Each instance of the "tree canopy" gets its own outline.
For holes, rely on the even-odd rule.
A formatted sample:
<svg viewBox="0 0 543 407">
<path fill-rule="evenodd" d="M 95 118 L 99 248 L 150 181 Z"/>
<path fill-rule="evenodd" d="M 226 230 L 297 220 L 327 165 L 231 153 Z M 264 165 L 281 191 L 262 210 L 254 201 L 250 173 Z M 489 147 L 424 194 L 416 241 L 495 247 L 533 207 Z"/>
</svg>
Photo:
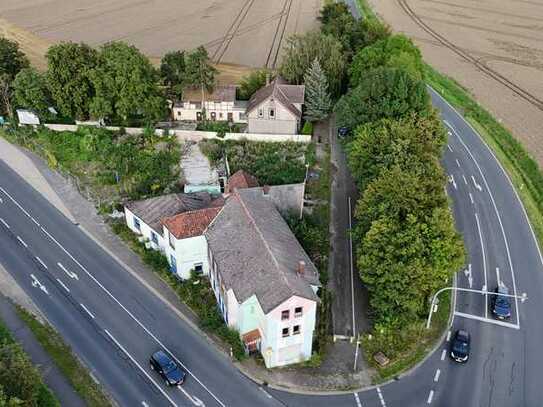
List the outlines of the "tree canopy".
<svg viewBox="0 0 543 407">
<path fill-rule="evenodd" d="M 242 100 L 249 100 L 254 93 L 265 85 L 268 77 L 271 81 L 272 77 L 272 73 L 265 69 L 260 69 L 252 72 L 241 79 L 239 85 L 238 97 Z"/>
<path fill-rule="evenodd" d="M 202 45 L 188 54 L 186 58 L 186 83 L 200 87 L 202 88 L 202 94 L 204 90 L 211 92 L 216 84 L 216 76 L 218 72 L 211 64 L 207 50 Z"/>
<path fill-rule="evenodd" d="M 394 35 L 381 40 L 370 46 L 360 49 L 356 54 L 349 69 L 350 80 L 351 86 L 356 87 L 367 74 L 370 70 L 381 67 L 398 68 L 410 73 L 413 77 L 419 80 L 424 80 L 424 67 L 421 52 L 413 43 L 410 39 L 403 35 Z"/>
<path fill-rule="evenodd" d="M 342 45 L 339 41 L 331 35 L 323 34 L 317 31 L 311 31 L 302 35 L 296 34 L 288 38 L 284 50 L 283 61 L 279 69 L 280 74 L 291 83 L 302 84 L 306 73 L 316 58 L 326 74 L 328 80 L 330 93 L 335 96 L 339 95 L 345 73 L 346 59 Z"/>
<path fill-rule="evenodd" d="M 47 76 L 47 82 L 53 99 L 60 112 L 65 116 L 83 120 L 89 118 L 89 108 L 91 101 L 94 96 L 94 88 L 90 79 L 90 72 L 96 67 L 98 59 L 98 54 L 96 50 L 83 43 L 79 44 L 69 42 L 51 46 L 47 51 L 46 56 L 48 65 Z"/>
<path fill-rule="evenodd" d="M 29 62 L 24 53 L 20 50 L 17 42 L 9 40 L 3 37 L 0 37 L 0 76 L 5 75 L 10 79 L 13 80 L 18 73 L 23 69 L 29 67 Z"/>
<path fill-rule="evenodd" d="M 304 116 L 306 120 L 313 122 L 325 119 L 329 114 L 332 107 L 332 103 L 330 95 L 328 91 L 328 82 L 317 58 L 315 59 L 305 76 L 305 114 Z"/>
<path fill-rule="evenodd" d="M 399 118 L 411 112 L 425 112 L 431 107 L 425 84 L 415 79 L 408 73 L 401 70 L 389 68 L 378 68 L 368 72 L 357 87 L 350 91 L 340 99 L 335 108 L 336 114 L 336 120 L 339 126 L 343 126 L 354 129 L 359 125 L 385 118 Z"/>
<path fill-rule="evenodd" d="M 41 116 L 45 116 L 49 115 L 48 109 L 51 105 L 51 99 L 47 85 L 47 81 L 45 75 L 32 68 L 25 68 L 18 73 L 13 83 L 14 93 L 14 101 L 16 106 L 33 110 Z"/>
<path fill-rule="evenodd" d="M 177 100 L 181 99 L 184 85 L 186 78 L 185 65 L 185 53 L 182 51 L 172 51 L 174 52 L 169 52 L 164 55 L 161 61 L 160 70 L 160 75 L 164 85 L 167 87 L 167 96 L 172 99 Z"/>
</svg>

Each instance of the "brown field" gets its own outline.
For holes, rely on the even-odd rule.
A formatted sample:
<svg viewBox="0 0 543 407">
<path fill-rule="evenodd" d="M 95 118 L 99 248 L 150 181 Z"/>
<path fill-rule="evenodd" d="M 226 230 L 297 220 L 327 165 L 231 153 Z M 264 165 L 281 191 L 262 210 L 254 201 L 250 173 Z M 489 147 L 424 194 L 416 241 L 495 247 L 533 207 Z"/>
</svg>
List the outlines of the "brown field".
<svg viewBox="0 0 543 407">
<path fill-rule="evenodd" d="M 494 0 L 368 0 L 374 10 L 397 31 L 403 32 L 414 39 L 421 49 L 426 60 L 437 69 L 454 78 L 470 91 L 476 99 L 502 121 L 523 143 L 538 161 L 543 163 L 543 0 L 518 0 L 514 1 Z"/>
<path fill-rule="evenodd" d="M 92 45 L 99 45 L 110 41 L 121 40 L 136 46 L 156 62 L 167 51 L 181 49 L 191 49 L 201 45 L 206 46 L 215 63 L 226 64 L 227 75 L 237 74 L 238 66 L 274 68 L 280 58 L 279 50 L 286 37 L 292 33 L 303 32 L 316 27 L 316 18 L 323 0 L 94 0 L 1 0 L 0 5 L 0 32 L 8 30 L 23 40 L 30 54 L 44 54 L 41 42 L 50 43 L 69 40 L 86 42 Z M 38 49 L 34 49 L 34 41 Z"/>
</svg>

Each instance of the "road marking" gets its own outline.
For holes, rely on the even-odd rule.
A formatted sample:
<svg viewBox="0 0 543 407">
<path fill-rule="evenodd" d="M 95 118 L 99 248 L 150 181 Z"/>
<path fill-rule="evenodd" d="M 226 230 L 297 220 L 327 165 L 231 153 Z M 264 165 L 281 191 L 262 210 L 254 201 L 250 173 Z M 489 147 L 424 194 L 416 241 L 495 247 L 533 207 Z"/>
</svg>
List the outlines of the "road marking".
<svg viewBox="0 0 543 407">
<path fill-rule="evenodd" d="M 471 192 L 469 192 L 469 195 L 471 203 L 474 204 L 474 203 L 473 194 L 472 196 Z"/>
<path fill-rule="evenodd" d="M 0 191 L 2 191 L 17 207 L 28 217 L 32 219 L 32 217 L 15 199 L 11 197 L 11 196 L 4 188 L 0 187 Z"/>
<path fill-rule="evenodd" d="M 449 177 L 449 183 L 451 183 L 456 191 L 457 188 L 457 185 L 454 178 L 454 175 L 451 174 Z"/>
<path fill-rule="evenodd" d="M 486 257 L 483 238 L 479 220 L 477 213 L 475 213 L 476 222 L 479 236 L 480 240 L 482 256 L 483 260 L 484 282 L 485 291 L 488 286 L 487 281 L 487 272 Z M 488 318 L 488 296 L 485 292 L 485 318 Z"/>
<path fill-rule="evenodd" d="M 90 311 L 84 304 L 80 303 L 80 305 L 87 314 L 93 319 L 95 319 L 95 317 Z"/>
<path fill-rule="evenodd" d="M 177 407 L 177 405 L 162 388 L 161 386 L 156 383 L 156 382 L 148 373 L 132 356 L 117 340 L 106 328 L 104 330 L 106 334 L 116 345 L 122 352 L 128 356 L 128 357 L 148 379 L 159 391 L 173 406 Z"/>
<path fill-rule="evenodd" d="M 431 404 L 433 399 L 434 394 L 434 390 L 431 390 L 428 397 L 427 402 L 427 404 Z"/>
<path fill-rule="evenodd" d="M 0 218 L 0 222 L 8 229 L 10 229 L 10 227 L 6 222 L 4 219 Z"/>
<path fill-rule="evenodd" d="M 79 280 L 79 278 L 77 274 L 73 272 L 69 271 L 59 262 L 57 262 L 57 264 L 61 270 L 62 269 L 70 278 L 74 279 Z"/>
<path fill-rule="evenodd" d="M 354 282 L 353 259 L 353 255 L 352 232 L 352 216 L 351 199 L 352 198 L 348 197 L 349 221 L 349 235 L 350 257 L 350 261 L 351 283 L 351 290 L 352 312 L 352 328 L 353 326 L 352 335 L 354 337 L 357 335 L 356 328 L 355 314 L 354 293 Z"/>
<path fill-rule="evenodd" d="M 438 382 L 440 375 L 441 372 L 440 369 L 437 369 L 435 373 L 434 380 L 434 382 Z"/>
<path fill-rule="evenodd" d="M 451 148 L 449 144 L 447 144 L 447 146 L 450 152 L 453 152 L 453 149 Z"/>
<path fill-rule="evenodd" d="M 265 390 L 264 389 L 262 386 L 258 386 L 259 390 L 265 394 L 267 398 L 271 399 L 273 398 L 271 394 L 270 394 Z"/>
<path fill-rule="evenodd" d="M 357 405 L 357 407 L 362 407 L 362 405 L 360 401 L 359 397 L 357 393 L 353 393 L 354 395 L 355 400 Z"/>
<path fill-rule="evenodd" d="M 516 324 L 506 322 L 489 318 L 485 318 L 475 315 L 460 312 L 456 311 L 453 315 L 469 319 L 485 322 L 513 329 L 519 330 L 520 326 Z"/>
<path fill-rule="evenodd" d="M 473 279 L 472 275 L 471 262 L 468 266 L 468 267 L 464 272 L 465 275 L 468 279 L 469 288 L 472 288 L 473 284 Z"/>
<path fill-rule="evenodd" d="M 68 287 L 59 279 L 58 278 L 56 279 L 59 284 L 69 293 L 70 291 Z"/>
<path fill-rule="evenodd" d="M 455 159 L 456 163 L 459 168 L 461 168 L 461 166 L 458 159 Z"/>
<path fill-rule="evenodd" d="M 466 186 L 467 185 L 468 185 L 467 179 L 466 178 L 464 174 L 462 174 L 463 180 Z"/>
<path fill-rule="evenodd" d="M 386 407 L 386 404 L 383 397 L 380 387 L 376 387 L 377 391 L 382 407 Z"/>
<path fill-rule="evenodd" d="M 19 242 L 26 248 L 28 248 L 28 245 L 26 243 L 21 237 L 18 236 L 16 237 Z"/>
<path fill-rule="evenodd" d="M 496 271 L 497 281 L 498 286 L 502 286 L 503 284 L 500 278 L 500 274 L 499 269 L 500 268 L 496 267 Z"/>
<path fill-rule="evenodd" d="M 203 407 L 205 406 L 203 402 L 201 400 L 194 396 L 192 396 L 180 385 L 176 387 L 196 406 L 199 407 Z"/>
<path fill-rule="evenodd" d="M 44 262 L 42 261 L 40 257 L 36 256 L 35 255 L 35 259 L 44 267 L 42 268 L 48 269 L 48 268 Z"/>
<path fill-rule="evenodd" d="M 149 405 L 144 401 L 141 402 L 141 403 L 143 407 L 149 407 Z"/>
<path fill-rule="evenodd" d="M 482 191 L 482 189 L 481 185 L 478 184 L 475 179 L 473 175 L 472 174 L 471 178 L 474 184 L 475 188 L 479 190 L 480 191 Z"/>
<path fill-rule="evenodd" d="M 192 372 L 185 364 L 181 361 L 142 323 L 100 282 L 66 249 L 44 228 L 42 226 L 41 229 L 65 254 L 101 289 L 125 312 L 129 315 L 131 319 L 135 321 L 153 340 L 173 357 L 187 372 L 195 381 L 199 383 L 218 404 L 222 407 L 226 407 L 224 403 L 195 375 Z M 0 186 L 0 190 L 6 194 L 27 216 L 31 216 L 15 200 Z"/>
<path fill-rule="evenodd" d="M 31 274 L 30 276 L 32 280 L 32 286 L 38 288 L 42 291 L 48 295 L 49 295 L 47 288 L 33 275 L 35 274 Z"/>
<path fill-rule="evenodd" d="M 446 341 L 449 342 L 451 337 L 451 331 L 449 330 L 447 334 Z"/>
<path fill-rule="evenodd" d="M 441 361 L 444 361 L 446 356 L 447 351 L 448 350 L 444 349 L 442 351 L 441 357 Z"/>
</svg>

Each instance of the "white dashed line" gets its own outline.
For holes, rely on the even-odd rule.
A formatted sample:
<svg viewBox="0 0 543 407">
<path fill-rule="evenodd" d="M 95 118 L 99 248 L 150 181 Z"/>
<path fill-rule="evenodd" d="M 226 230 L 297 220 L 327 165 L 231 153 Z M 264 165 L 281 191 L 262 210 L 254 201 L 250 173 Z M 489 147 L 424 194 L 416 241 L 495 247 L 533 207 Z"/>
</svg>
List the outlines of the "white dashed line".
<svg viewBox="0 0 543 407">
<path fill-rule="evenodd" d="M 441 361 L 444 361 L 445 360 L 446 352 L 447 352 L 446 349 L 443 349 L 441 356 Z"/>
<path fill-rule="evenodd" d="M 360 401 L 359 397 L 357 393 L 354 393 L 354 397 L 357 405 L 357 407 L 362 407 L 362 405 Z"/>
<path fill-rule="evenodd" d="M 449 330 L 447 334 L 446 341 L 449 342 L 451 337 L 451 331 Z"/>
<path fill-rule="evenodd" d="M 10 229 L 10 227 L 6 222 L 4 219 L 0 218 L 0 222 L 8 229 Z"/>
<path fill-rule="evenodd" d="M 87 314 L 93 319 L 95 319 L 95 317 L 85 305 L 81 303 L 80 305 Z"/>
<path fill-rule="evenodd" d="M 376 389 L 381 403 L 382 407 L 386 407 L 386 404 L 383 397 L 380 387 L 377 387 Z"/>
<path fill-rule="evenodd" d="M 447 146 L 450 152 L 454 152 L 453 151 L 449 144 Z"/>
<path fill-rule="evenodd" d="M 474 204 L 474 201 L 473 196 L 470 191 L 469 195 L 471 203 Z"/>
<path fill-rule="evenodd" d="M 40 257 L 37 256 L 35 257 L 38 262 L 46 269 L 48 268 L 44 262 L 42 261 Z"/>
<path fill-rule="evenodd" d="M 441 372 L 440 369 L 437 369 L 434 377 L 434 382 L 438 382 L 440 375 Z"/>
<path fill-rule="evenodd" d="M 462 175 L 464 183 L 466 184 L 464 185 L 468 185 L 468 182 L 465 176 L 463 175 Z"/>
<path fill-rule="evenodd" d="M 427 402 L 427 404 L 431 404 L 433 399 L 434 394 L 434 390 L 431 390 L 428 397 Z"/>
<path fill-rule="evenodd" d="M 474 184 L 475 188 L 479 190 L 480 191 L 482 191 L 482 189 L 481 185 L 478 184 L 475 179 L 473 175 L 472 174 L 471 178 Z"/>
<path fill-rule="evenodd" d="M 58 278 L 56 279 L 59 284 L 69 293 L 70 291 L 68 287 L 59 279 Z"/>
<path fill-rule="evenodd" d="M 459 168 L 461 168 L 461 166 L 458 159 L 456 159 L 456 163 Z"/>
<path fill-rule="evenodd" d="M 26 248 L 28 248 L 28 245 L 26 243 L 21 237 L 18 236 L 16 237 L 19 242 Z"/>
</svg>

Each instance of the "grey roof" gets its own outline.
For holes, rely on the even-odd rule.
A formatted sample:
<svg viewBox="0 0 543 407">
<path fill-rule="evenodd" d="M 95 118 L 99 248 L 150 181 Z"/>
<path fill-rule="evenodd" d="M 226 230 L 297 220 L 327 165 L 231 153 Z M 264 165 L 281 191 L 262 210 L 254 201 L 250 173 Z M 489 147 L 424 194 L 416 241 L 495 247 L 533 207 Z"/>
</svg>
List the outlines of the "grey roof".
<svg viewBox="0 0 543 407">
<path fill-rule="evenodd" d="M 178 193 L 170 194 L 142 200 L 129 202 L 124 206 L 151 228 L 162 235 L 161 220 L 184 212 L 197 210 L 214 206 L 216 206 L 216 200 L 222 201 L 222 197 L 215 197 L 207 192 L 197 192 L 188 194 Z"/>
<path fill-rule="evenodd" d="M 214 87 L 212 92 L 210 93 L 206 91 L 204 93 L 204 98 L 206 101 L 223 102 L 234 102 L 236 99 L 236 85 L 218 85 Z M 182 101 L 187 102 L 201 102 L 201 88 L 192 86 L 186 88 L 183 90 Z"/>
<path fill-rule="evenodd" d="M 317 270 L 269 198 L 263 195 L 262 188 L 240 189 L 228 198 L 223 209 L 206 231 L 206 236 L 221 277 L 227 289 L 232 288 L 238 301 L 242 302 L 255 294 L 264 312 L 267 313 L 294 295 L 317 301 L 319 300 L 310 285 L 320 286 Z M 301 277 L 296 271 L 300 260 L 305 262 L 305 272 Z"/>
<path fill-rule="evenodd" d="M 288 85 L 283 78 L 279 76 L 268 85 L 258 90 L 251 98 L 247 107 L 247 115 L 264 101 L 271 97 L 279 102 L 292 113 L 299 118 L 302 113 L 299 108 L 294 105 L 297 104 L 303 104 L 305 95 L 305 85 Z"/>
</svg>

